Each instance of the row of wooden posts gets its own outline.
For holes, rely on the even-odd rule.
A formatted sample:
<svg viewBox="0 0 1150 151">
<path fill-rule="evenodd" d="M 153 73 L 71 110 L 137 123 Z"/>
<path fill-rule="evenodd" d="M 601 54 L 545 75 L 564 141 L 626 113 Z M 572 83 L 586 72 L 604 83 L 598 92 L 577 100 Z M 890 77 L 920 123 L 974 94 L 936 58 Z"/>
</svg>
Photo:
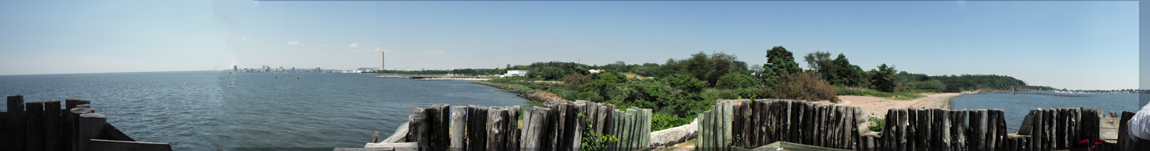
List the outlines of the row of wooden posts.
<svg viewBox="0 0 1150 151">
<path fill-rule="evenodd" d="M 623 111 L 615 110 L 613 105 L 581 101 L 575 102 L 550 103 L 544 105 L 520 109 L 519 106 L 498 107 L 468 106 L 450 106 L 446 104 L 439 104 L 428 106 L 415 107 L 409 117 L 406 130 L 401 127 L 393 137 L 401 139 L 389 139 L 379 143 L 372 141 L 364 149 L 376 147 L 390 147 L 383 149 L 376 148 L 370 150 L 457 150 L 461 151 L 506 150 L 512 151 L 521 150 L 529 151 L 546 150 L 580 150 L 584 142 L 584 131 L 590 131 L 596 134 L 615 136 L 617 141 L 606 141 L 603 150 L 628 150 L 650 148 L 651 111 L 647 109 L 630 108 Z M 350 148 L 338 148 L 334 150 L 362 150 Z M 404 145 L 414 142 L 414 146 Z M 518 122 L 521 117 L 522 123 Z"/>
<path fill-rule="evenodd" d="M 987 151 L 1004 150 L 1052 150 L 1090 148 L 1097 150 L 1129 150 L 1130 144 L 1125 135 L 1120 136 L 1118 144 L 1102 142 L 1099 138 L 1099 124 L 1103 116 L 1101 110 L 1082 108 L 1036 109 L 1026 116 L 1018 134 L 1008 134 L 1003 111 L 998 109 L 958 110 L 910 108 L 888 110 L 881 132 L 868 134 L 866 125 L 860 125 L 868 119 L 857 107 L 829 105 L 787 100 L 723 100 L 699 116 L 698 150 L 749 150 L 777 141 L 781 141 L 839 149 L 871 151 L 876 150 L 898 151 L 929 150 L 983 150 Z M 1123 112 L 1119 134 L 1127 133 L 1125 123 L 1134 112 Z"/>
<path fill-rule="evenodd" d="M 697 150 L 747 150 L 779 141 L 791 142 L 832 148 L 849 149 L 859 149 L 856 143 L 860 134 L 856 117 L 863 113 L 856 107 L 836 106 L 821 105 L 802 101 L 780 100 L 723 100 L 698 116 L 699 124 L 699 130 L 697 138 Z"/>
<path fill-rule="evenodd" d="M 137 142 L 107 122 L 105 114 L 95 113 L 95 109 L 90 107 L 90 101 L 76 98 L 65 100 L 63 110 L 59 100 L 52 100 L 41 102 L 24 102 L 23 95 L 7 96 L 7 112 L 0 112 L 0 119 L 7 124 L 0 124 L 0 130 L 5 136 L 0 138 L 0 149 L 14 151 L 92 151 L 115 150 L 172 150 L 167 143 L 155 143 Z"/>
</svg>

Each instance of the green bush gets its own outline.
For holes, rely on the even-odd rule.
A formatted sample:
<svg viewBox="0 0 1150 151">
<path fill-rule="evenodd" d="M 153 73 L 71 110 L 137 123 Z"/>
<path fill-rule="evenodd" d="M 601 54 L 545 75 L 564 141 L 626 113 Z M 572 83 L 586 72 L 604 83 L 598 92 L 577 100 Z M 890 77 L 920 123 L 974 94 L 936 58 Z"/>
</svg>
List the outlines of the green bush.
<svg viewBox="0 0 1150 151">
<path fill-rule="evenodd" d="M 605 135 L 600 133 L 596 133 L 592 131 L 594 125 L 590 124 L 590 120 L 580 113 L 578 117 L 583 119 L 587 124 L 582 131 L 583 131 L 581 145 L 580 151 L 594 151 L 605 150 L 607 146 L 606 143 L 609 142 L 615 142 L 619 140 L 611 135 Z"/>
<path fill-rule="evenodd" d="M 672 115 L 659 113 L 652 114 L 652 125 L 651 132 L 672 128 L 681 125 L 690 124 L 694 119 L 694 117 L 680 117 L 676 115 Z"/>
<path fill-rule="evenodd" d="M 719 78 L 716 84 L 716 88 L 725 88 L 730 89 L 741 88 L 745 88 L 759 85 L 758 84 L 758 81 L 753 78 L 749 76 L 738 73 L 729 73 Z"/>
<path fill-rule="evenodd" d="M 777 86 L 769 91 L 770 96 L 786 99 L 792 99 L 813 101 L 828 100 L 836 103 L 840 101 L 837 96 L 836 88 L 824 81 L 821 81 L 818 77 L 815 72 L 808 71 L 792 75 L 788 74 L 780 76 L 780 80 Z"/>
<path fill-rule="evenodd" d="M 883 127 L 885 126 L 885 120 L 880 118 L 874 117 L 870 117 L 869 120 L 870 121 L 875 124 L 871 124 L 868 128 L 870 131 L 879 132 L 883 131 Z"/>
</svg>

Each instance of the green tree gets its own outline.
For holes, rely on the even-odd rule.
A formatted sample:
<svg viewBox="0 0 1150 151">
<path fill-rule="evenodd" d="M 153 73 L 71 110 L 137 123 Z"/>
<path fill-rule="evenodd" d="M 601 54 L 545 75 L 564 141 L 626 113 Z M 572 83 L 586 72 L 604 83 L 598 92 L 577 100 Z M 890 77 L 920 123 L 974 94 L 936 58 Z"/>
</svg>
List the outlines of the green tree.
<svg viewBox="0 0 1150 151">
<path fill-rule="evenodd" d="M 871 77 L 870 79 L 871 87 L 879 91 L 888 92 L 893 92 L 894 88 L 897 86 L 895 82 L 897 78 L 896 71 L 893 66 L 888 66 L 885 64 L 881 64 L 883 65 L 878 66 L 878 70 L 871 69 Z"/>
<path fill-rule="evenodd" d="M 663 77 L 663 81 L 672 87 L 678 89 L 685 91 L 688 93 L 696 93 L 700 92 L 709 85 L 706 81 L 702 81 L 695 78 L 691 76 L 680 74 L 673 74 L 664 78 Z"/>
<path fill-rule="evenodd" d="M 600 96 L 606 97 L 607 92 L 615 88 L 616 84 L 621 81 L 615 73 L 609 72 L 603 72 L 599 73 L 593 74 L 594 78 L 594 82 L 580 86 L 579 87 L 582 92 L 598 92 Z"/>
<path fill-rule="evenodd" d="M 693 54 L 690 58 L 683 61 L 684 65 L 681 73 L 685 73 L 700 80 L 706 81 L 709 83 L 716 83 L 720 77 L 732 72 L 746 72 L 746 67 L 745 62 L 738 61 L 736 56 L 720 52 L 708 55 L 700 51 L 699 53 Z"/>
<path fill-rule="evenodd" d="M 718 82 L 715 87 L 722 88 L 732 89 L 739 88 L 743 88 L 750 87 L 758 85 L 757 81 L 749 76 L 738 73 L 729 73 L 719 78 Z"/>
<path fill-rule="evenodd" d="M 804 60 L 807 64 L 810 70 L 816 71 L 816 72 L 824 74 L 824 75 L 828 73 L 825 68 L 833 66 L 832 60 L 829 57 L 831 53 L 825 52 L 821 52 L 818 51 L 809 53 L 805 57 L 804 55 Z"/>
<path fill-rule="evenodd" d="M 780 75 L 799 73 L 802 70 L 794 60 L 792 52 L 788 51 L 781 46 L 776 46 L 771 49 L 767 51 L 768 63 L 763 65 L 763 73 L 759 74 L 759 77 L 763 83 L 765 87 L 771 88 L 776 87 L 781 78 Z"/>
<path fill-rule="evenodd" d="M 850 64 L 849 60 L 844 55 L 840 53 L 837 58 L 832 61 L 832 69 L 827 71 L 831 73 L 824 78 L 831 79 L 827 81 L 834 85 L 860 86 L 863 82 L 867 80 L 864 76 L 863 71 L 859 66 Z"/>
</svg>

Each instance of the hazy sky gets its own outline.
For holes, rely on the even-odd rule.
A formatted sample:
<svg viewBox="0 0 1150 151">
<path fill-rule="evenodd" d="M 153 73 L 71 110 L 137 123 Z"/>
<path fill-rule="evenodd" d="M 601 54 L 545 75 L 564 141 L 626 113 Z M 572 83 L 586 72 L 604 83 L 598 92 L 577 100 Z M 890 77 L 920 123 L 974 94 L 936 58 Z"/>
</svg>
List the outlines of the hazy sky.
<svg viewBox="0 0 1150 151">
<path fill-rule="evenodd" d="M 372 2 L 163 1 L 53 2 L 0 1 L 0 75 L 164 71 L 223 70 L 237 64 L 240 68 L 279 67 L 346 69 L 380 66 L 380 51 L 387 52 L 387 68 L 405 70 L 465 68 L 491 68 L 545 61 L 577 62 L 602 65 L 622 60 L 629 64 L 663 63 L 670 58 L 681 59 L 698 52 L 727 52 L 750 64 L 766 63 L 765 51 L 774 46 L 783 46 L 793 52 L 804 69 L 801 56 L 817 50 L 846 55 L 852 63 L 869 70 L 882 63 L 895 66 L 897 70 L 932 75 L 969 74 L 996 74 L 1013 76 L 1031 84 L 1073 89 L 1114 89 L 1137 88 L 1138 46 L 1138 2 L 1040 2 L 1018 1 L 996 2 L 917 2 L 913 1 L 881 2 L 493 2 Z"/>
</svg>

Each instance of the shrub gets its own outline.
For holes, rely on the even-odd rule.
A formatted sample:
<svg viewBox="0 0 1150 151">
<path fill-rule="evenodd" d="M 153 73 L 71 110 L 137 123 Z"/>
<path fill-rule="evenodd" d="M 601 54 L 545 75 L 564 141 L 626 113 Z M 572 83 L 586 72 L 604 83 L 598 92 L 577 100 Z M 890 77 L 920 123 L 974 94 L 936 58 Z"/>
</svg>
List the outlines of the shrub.
<svg viewBox="0 0 1150 151">
<path fill-rule="evenodd" d="M 681 125 L 688 124 L 694 120 L 694 118 L 680 117 L 676 115 L 672 115 L 660 113 L 656 113 L 652 115 L 652 125 L 651 132 L 672 128 Z"/>
<path fill-rule="evenodd" d="M 701 91 L 709 85 L 706 81 L 702 81 L 694 77 L 686 75 L 678 74 L 674 74 L 662 79 L 666 83 L 672 87 L 685 91 L 688 93 L 696 93 Z"/>
<path fill-rule="evenodd" d="M 563 82 L 569 84 L 577 86 L 579 86 L 590 83 L 594 82 L 591 76 L 587 75 L 577 74 L 572 74 L 563 78 Z"/>
<path fill-rule="evenodd" d="M 719 78 L 716 84 L 716 87 L 721 88 L 725 88 L 729 89 L 750 87 L 758 85 L 758 81 L 749 76 L 738 73 L 729 73 Z"/>
<path fill-rule="evenodd" d="M 875 117 L 870 117 L 869 120 L 874 124 L 869 125 L 868 129 L 871 131 L 878 132 L 884 131 L 883 130 L 884 125 L 885 127 L 885 121 L 886 120 Z"/>
<path fill-rule="evenodd" d="M 836 88 L 824 81 L 821 81 L 819 77 L 813 72 L 809 71 L 807 72 L 803 72 L 793 75 L 786 74 L 781 76 L 778 86 L 768 91 L 770 95 L 778 98 L 791 99 L 814 101 L 823 100 L 829 100 L 833 102 L 839 102 L 837 95 Z"/>
</svg>

